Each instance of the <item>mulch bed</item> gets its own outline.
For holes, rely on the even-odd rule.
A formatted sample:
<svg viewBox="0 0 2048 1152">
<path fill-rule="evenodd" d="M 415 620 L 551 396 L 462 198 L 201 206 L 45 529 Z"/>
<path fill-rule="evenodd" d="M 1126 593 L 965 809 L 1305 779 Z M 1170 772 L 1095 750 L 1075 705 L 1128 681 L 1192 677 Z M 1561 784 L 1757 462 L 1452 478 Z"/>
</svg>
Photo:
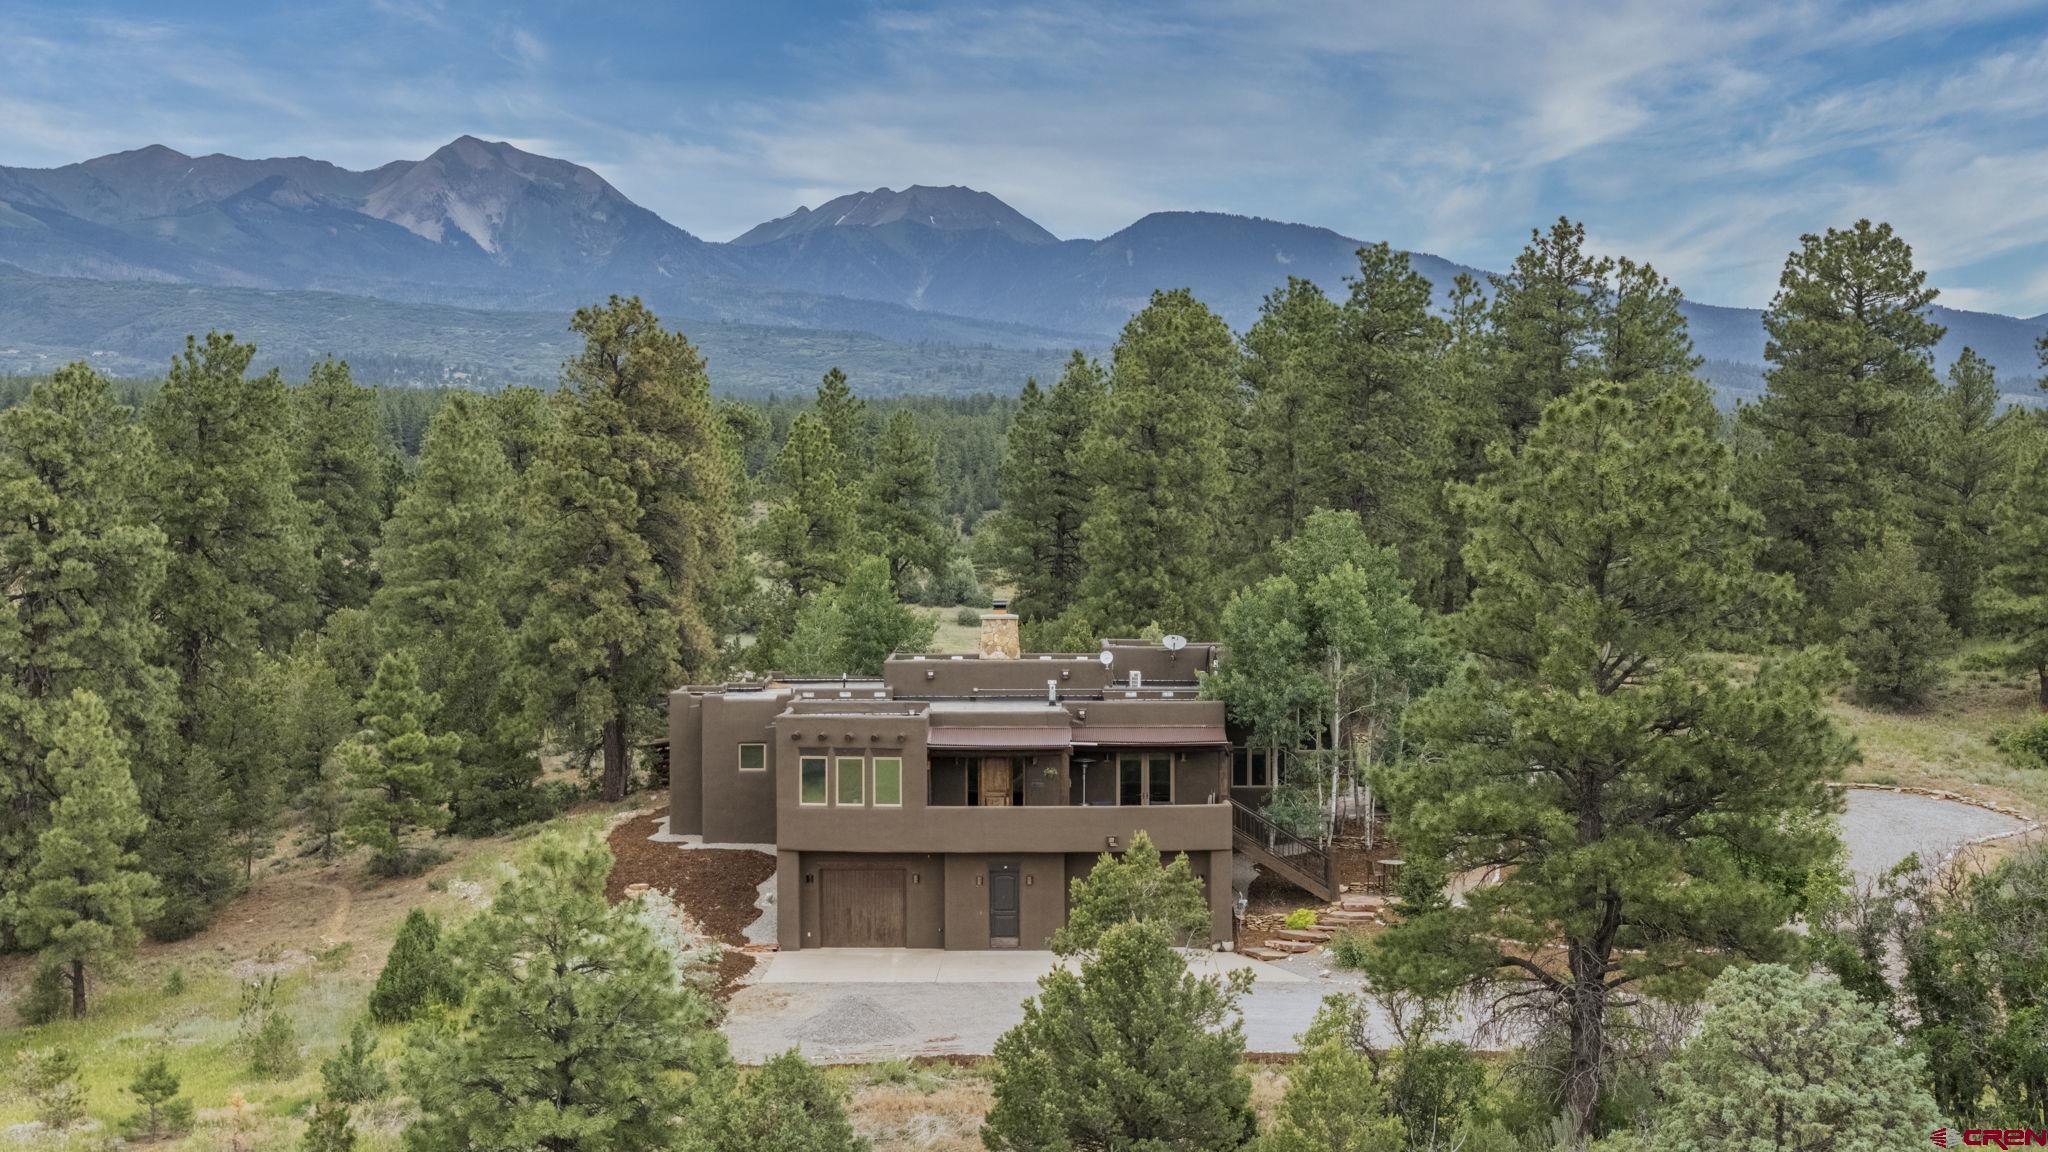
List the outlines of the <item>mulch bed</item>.
<svg viewBox="0 0 2048 1152">
<path fill-rule="evenodd" d="M 741 931 L 762 914 L 755 904 L 761 884 L 776 871 L 775 857 L 757 851 L 722 849 L 684 849 L 678 845 L 651 842 L 648 837 L 657 831 L 664 810 L 638 816 L 612 829 L 608 842 L 616 861 L 606 885 L 607 898 L 616 903 L 629 885 L 643 883 L 670 896 L 714 938 L 733 946 L 721 954 L 716 994 L 726 999 L 740 978 L 753 969 L 756 957 L 736 950 L 747 942 Z"/>
</svg>

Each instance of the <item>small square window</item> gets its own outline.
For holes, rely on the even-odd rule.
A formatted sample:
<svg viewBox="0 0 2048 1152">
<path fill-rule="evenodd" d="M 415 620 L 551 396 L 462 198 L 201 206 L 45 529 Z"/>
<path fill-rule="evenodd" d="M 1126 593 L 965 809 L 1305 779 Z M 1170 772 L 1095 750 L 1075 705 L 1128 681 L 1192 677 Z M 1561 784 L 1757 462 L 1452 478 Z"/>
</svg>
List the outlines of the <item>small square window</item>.
<svg viewBox="0 0 2048 1152">
<path fill-rule="evenodd" d="M 863 804 L 865 788 L 864 774 L 865 770 L 865 758 L 854 756 L 837 757 L 837 804 L 841 806 L 858 806 Z"/>
<path fill-rule="evenodd" d="M 827 803 L 827 758 L 823 756 L 802 756 L 800 760 L 800 784 L 799 803 L 805 805 L 823 805 Z"/>
<path fill-rule="evenodd" d="M 762 772 L 766 770 L 766 745 L 761 743 L 743 743 L 738 746 L 738 770 L 744 772 Z"/>
<path fill-rule="evenodd" d="M 878 806 L 902 806 L 902 759 L 898 757 L 877 757 L 874 761 L 874 804 Z"/>
</svg>

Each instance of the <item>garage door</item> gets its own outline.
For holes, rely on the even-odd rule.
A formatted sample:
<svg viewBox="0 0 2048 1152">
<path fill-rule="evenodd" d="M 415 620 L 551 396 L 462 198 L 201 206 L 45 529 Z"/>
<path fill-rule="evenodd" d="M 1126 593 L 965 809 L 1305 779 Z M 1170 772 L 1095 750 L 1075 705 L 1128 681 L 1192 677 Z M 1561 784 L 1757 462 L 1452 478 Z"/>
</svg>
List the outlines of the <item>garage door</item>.
<svg viewBox="0 0 2048 1152">
<path fill-rule="evenodd" d="M 828 867 L 820 870 L 820 922 L 822 947 L 903 947 L 905 943 L 905 869 Z"/>
</svg>

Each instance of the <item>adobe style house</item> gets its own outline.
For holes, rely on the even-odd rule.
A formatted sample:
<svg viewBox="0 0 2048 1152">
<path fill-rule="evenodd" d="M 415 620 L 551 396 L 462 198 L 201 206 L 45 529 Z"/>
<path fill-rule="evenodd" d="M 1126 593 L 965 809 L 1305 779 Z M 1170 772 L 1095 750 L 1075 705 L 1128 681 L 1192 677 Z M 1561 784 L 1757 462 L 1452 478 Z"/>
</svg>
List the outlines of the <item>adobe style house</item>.
<svg viewBox="0 0 2048 1152">
<path fill-rule="evenodd" d="M 1167 856 L 1184 851 L 1207 886 L 1213 940 L 1231 939 L 1234 844 L 1329 891 L 1327 863 L 1269 859 L 1278 845 L 1260 817 L 1232 799 L 1233 779 L 1243 791 L 1259 790 L 1265 765 L 1231 749 L 1222 703 L 1199 698 L 1196 674 L 1214 667 L 1217 645 L 1105 641 L 1097 654 L 1019 654 L 1015 616 L 999 611 L 986 615 L 978 654 L 892 656 L 879 678 L 786 679 L 678 689 L 669 698 L 671 832 L 720 843 L 772 844 L 778 856 L 777 909 L 779 947 L 1043 948 L 1065 918 L 1070 881 L 1144 830 Z"/>
</svg>

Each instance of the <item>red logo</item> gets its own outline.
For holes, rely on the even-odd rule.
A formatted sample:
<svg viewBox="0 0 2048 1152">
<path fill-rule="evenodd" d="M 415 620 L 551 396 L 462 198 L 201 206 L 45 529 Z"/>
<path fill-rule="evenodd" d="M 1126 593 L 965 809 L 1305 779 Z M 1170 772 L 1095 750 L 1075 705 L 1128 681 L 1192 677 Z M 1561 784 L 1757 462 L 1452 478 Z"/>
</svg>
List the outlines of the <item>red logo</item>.
<svg viewBox="0 0 2048 1152">
<path fill-rule="evenodd" d="M 1961 1146 L 2005 1148 L 2048 1147 L 2048 1129 L 2027 1129 L 2023 1128 L 1995 1129 L 1964 1128 L 1959 1133 Z M 1931 1142 L 1938 1147 L 1951 1147 L 1952 1141 L 1948 1127 L 1935 1129 L 1930 1135 Z"/>
</svg>

